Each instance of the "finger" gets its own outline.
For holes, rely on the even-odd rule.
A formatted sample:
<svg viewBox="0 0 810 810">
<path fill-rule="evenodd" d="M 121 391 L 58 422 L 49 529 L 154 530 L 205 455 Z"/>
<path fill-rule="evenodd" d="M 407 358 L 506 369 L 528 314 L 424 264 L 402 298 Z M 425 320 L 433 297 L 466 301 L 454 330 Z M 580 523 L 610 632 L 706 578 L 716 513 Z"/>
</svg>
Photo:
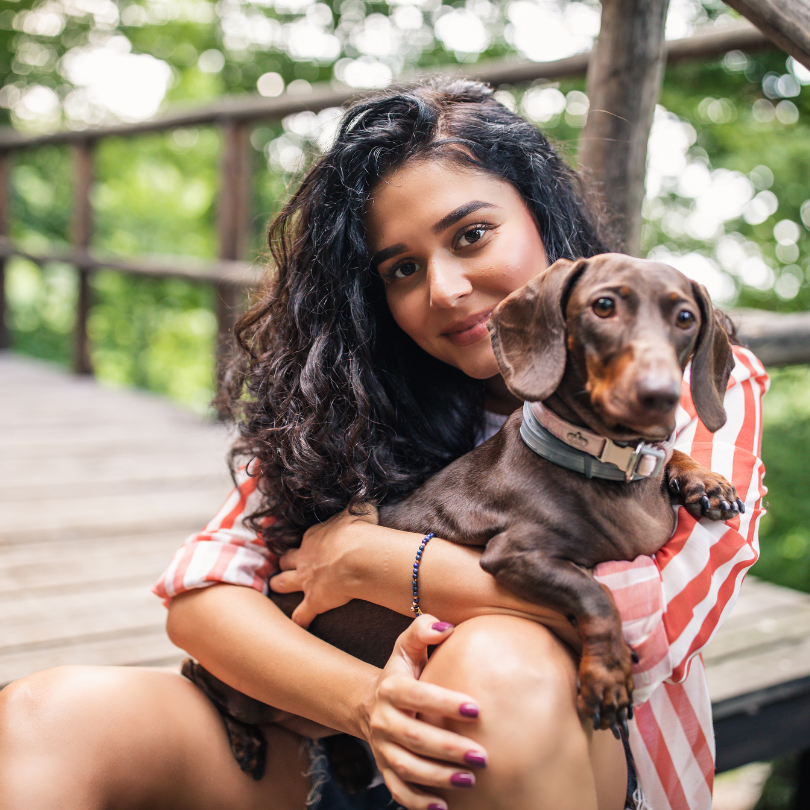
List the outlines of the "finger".
<svg viewBox="0 0 810 810">
<path fill-rule="evenodd" d="M 388 767 L 392 770 L 398 778 L 407 784 L 448 789 L 457 788 L 469 788 L 474 786 L 476 779 L 475 774 L 468 768 L 434 762 L 414 755 L 404 748 L 392 747 L 390 751 L 384 753 Z"/>
<path fill-rule="evenodd" d="M 447 803 L 438 797 L 422 791 L 416 786 L 408 784 L 402 780 L 391 769 L 384 769 L 383 775 L 387 786 L 395 802 L 408 810 L 447 810 Z"/>
<path fill-rule="evenodd" d="M 479 743 L 450 730 L 426 722 L 398 711 L 391 710 L 382 714 L 385 725 L 384 734 L 390 742 L 417 755 L 441 762 L 466 768 L 481 768 L 486 766 L 488 757 L 485 749 Z"/>
<path fill-rule="evenodd" d="M 282 571 L 295 569 L 297 566 L 296 562 L 299 551 L 299 549 L 292 549 L 280 557 L 279 561 L 279 565 Z"/>
<path fill-rule="evenodd" d="M 394 673 L 382 680 L 378 690 L 378 696 L 387 703 L 402 711 L 435 715 L 455 720 L 477 720 L 479 713 L 479 708 L 476 701 L 469 695 L 437 685 L 415 680 L 411 674 L 401 674 Z"/>
<path fill-rule="evenodd" d="M 429 614 L 422 614 L 413 621 L 406 630 L 398 638 L 393 652 L 399 655 L 409 662 L 421 664 L 420 671 L 427 659 L 427 653 L 428 647 L 440 643 L 448 638 L 454 628 L 452 624 L 441 622 Z"/>
<path fill-rule="evenodd" d="M 291 618 L 294 623 L 305 629 L 307 629 L 318 613 L 312 609 L 306 597 L 293 611 Z"/>
<path fill-rule="evenodd" d="M 292 570 L 287 572 L 281 573 L 274 576 L 269 579 L 269 585 L 271 590 L 276 593 L 289 593 L 303 590 L 301 579 L 297 571 Z"/>
</svg>

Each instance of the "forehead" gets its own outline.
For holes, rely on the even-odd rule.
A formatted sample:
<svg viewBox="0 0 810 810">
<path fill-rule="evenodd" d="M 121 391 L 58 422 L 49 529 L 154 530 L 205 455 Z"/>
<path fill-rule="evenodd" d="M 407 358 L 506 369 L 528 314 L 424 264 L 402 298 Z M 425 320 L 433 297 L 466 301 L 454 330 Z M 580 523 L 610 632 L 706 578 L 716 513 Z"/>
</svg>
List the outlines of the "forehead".
<svg viewBox="0 0 810 810">
<path fill-rule="evenodd" d="M 525 208 L 522 198 L 511 184 L 493 174 L 440 159 L 414 160 L 385 175 L 372 190 L 366 210 L 365 217 L 370 242 L 377 246 L 389 236 L 397 236 L 400 231 L 414 225 L 422 227 L 433 224 L 460 206 L 473 200 L 487 202 L 499 208 Z"/>
<path fill-rule="evenodd" d="M 576 285 L 574 294 L 586 295 L 595 288 L 626 287 L 630 291 L 646 291 L 657 296 L 667 296 L 693 298 L 691 284 L 688 278 L 671 266 L 662 263 L 636 259 L 617 255 L 610 255 L 603 257 L 596 257 L 589 262 L 588 268 L 583 274 Z"/>
</svg>

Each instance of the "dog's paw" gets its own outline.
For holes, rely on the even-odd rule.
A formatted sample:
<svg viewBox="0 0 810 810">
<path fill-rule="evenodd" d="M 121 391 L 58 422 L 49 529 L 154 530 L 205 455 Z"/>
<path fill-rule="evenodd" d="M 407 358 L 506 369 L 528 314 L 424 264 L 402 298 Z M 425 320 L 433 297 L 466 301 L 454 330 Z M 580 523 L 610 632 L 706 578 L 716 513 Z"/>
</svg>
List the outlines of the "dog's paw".
<svg viewBox="0 0 810 810">
<path fill-rule="evenodd" d="M 704 468 L 679 471 L 677 477 L 669 477 L 668 487 L 671 494 L 682 504 L 692 516 L 699 519 L 704 517 L 714 520 L 728 520 L 744 512 L 745 508 L 743 501 L 738 498 L 735 487 L 722 476 Z"/>
<path fill-rule="evenodd" d="M 582 717 L 591 718 L 594 730 L 611 728 L 618 739 L 620 727 L 627 735 L 627 721 L 633 718 L 632 701 L 633 682 L 631 670 L 632 662 L 630 649 L 621 640 L 608 655 L 602 654 L 592 655 L 584 651 L 580 664 L 578 680 L 579 692 L 577 700 L 578 709 Z"/>
</svg>

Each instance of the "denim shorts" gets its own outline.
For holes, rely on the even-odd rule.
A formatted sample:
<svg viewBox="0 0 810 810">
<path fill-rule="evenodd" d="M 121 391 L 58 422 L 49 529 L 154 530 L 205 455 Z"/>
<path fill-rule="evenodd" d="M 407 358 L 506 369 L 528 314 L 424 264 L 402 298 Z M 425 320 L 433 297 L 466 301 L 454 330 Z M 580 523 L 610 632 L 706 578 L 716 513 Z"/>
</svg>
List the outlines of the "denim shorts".
<svg viewBox="0 0 810 810">
<path fill-rule="evenodd" d="M 308 744 L 311 763 L 309 773 L 312 778 L 312 788 L 306 804 L 312 810 L 396 810 L 397 806 L 379 774 L 370 787 L 357 793 L 349 794 L 337 785 L 330 772 L 328 760 L 321 745 L 316 741 L 312 741 Z M 637 776 L 631 752 L 627 740 L 622 736 L 626 756 L 628 772 L 628 780 L 625 810 L 636 810 L 639 798 Z"/>
</svg>

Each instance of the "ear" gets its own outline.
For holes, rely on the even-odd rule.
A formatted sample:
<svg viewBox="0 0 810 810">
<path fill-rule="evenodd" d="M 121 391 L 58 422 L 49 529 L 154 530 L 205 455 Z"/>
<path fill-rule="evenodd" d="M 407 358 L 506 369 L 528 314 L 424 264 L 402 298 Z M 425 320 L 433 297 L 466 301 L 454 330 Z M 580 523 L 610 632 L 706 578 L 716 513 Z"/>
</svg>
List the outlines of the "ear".
<svg viewBox="0 0 810 810">
<path fill-rule="evenodd" d="M 566 340 L 565 317 L 563 309 L 566 296 L 574 282 L 587 266 L 587 260 L 572 261 L 561 259 L 539 274 L 527 284 L 504 299 L 494 310 L 488 324 L 495 356 L 507 386 L 518 397 L 528 401 L 540 401 L 551 395 L 560 384 L 566 364 Z"/>
<path fill-rule="evenodd" d="M 701 312 L 702 323 L 692 358 L 691 373 L 691 394 L 698 416 L 709 431 L 715 432 L 726 423 L 726 415 L 723 405 L 723 400 L 734 361 L 731 345 L 725 330 L 717 318 L 707 291 L 704 286 L 691 281 L 692 290 Z"/>
</svg>

